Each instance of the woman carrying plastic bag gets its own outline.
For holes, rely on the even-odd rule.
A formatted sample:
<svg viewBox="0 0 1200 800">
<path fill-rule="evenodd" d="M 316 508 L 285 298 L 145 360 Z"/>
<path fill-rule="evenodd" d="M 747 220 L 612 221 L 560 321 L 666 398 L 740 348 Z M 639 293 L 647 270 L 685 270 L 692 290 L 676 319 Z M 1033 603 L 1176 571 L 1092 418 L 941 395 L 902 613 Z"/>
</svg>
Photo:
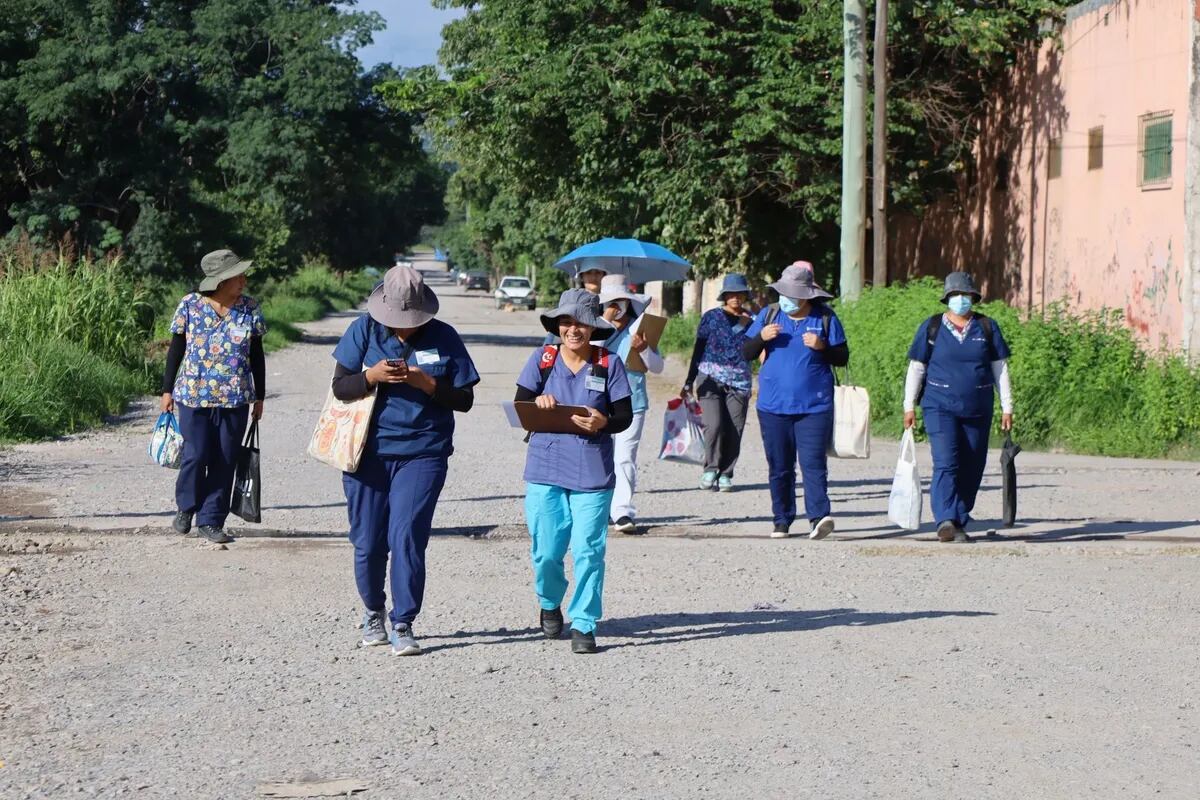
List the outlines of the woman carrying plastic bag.
<svg viewBox="0 0 1200 800">
<path fill-rule="evenodd" d="M 905 430 L 901 442 L 899 458 L 896 467 L 888 505 L 888 514 L 889 520 L 904 530 L 917 531 L 920 527 L 923 501 L 920 478 L 916 460 L 915 439 L 911 428 Z"/>
<path fill-rule="evenodd" d="M 698 402 L 680 397 L 668 401 L 663 423 L 663 438 L 659 456 L 660 460 L 673 460 L 700 465 L 704 464 L 705 454 L 701 408 Z"/>
</svg>

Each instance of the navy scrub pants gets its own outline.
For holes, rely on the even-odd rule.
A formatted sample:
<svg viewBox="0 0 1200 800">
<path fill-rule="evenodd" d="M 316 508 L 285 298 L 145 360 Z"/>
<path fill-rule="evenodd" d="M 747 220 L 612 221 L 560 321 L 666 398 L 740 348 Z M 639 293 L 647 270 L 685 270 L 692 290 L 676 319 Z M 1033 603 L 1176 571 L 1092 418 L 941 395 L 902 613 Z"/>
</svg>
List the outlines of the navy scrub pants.
<svg viewBox="0 0 1200 800">
<path fill-rule="evenodd" d="M 381 612 L 386 608 L 385 580 L 390 552 L 391 566 L 392 623 L 412 624 L 421 609 L 426 579 L 425 555 L 436 505 L 447 474 L 447 457 L 388 458 L 366 451 L 355 473 L 343 473 L 343 486 L 347 502 L 350 527 L 349 538 L 354 547 L 354 572 L 358 591 L 366 609 Z"/>
<path fill-rule="evenodd" d="M 804 490 L 805 513 L 809 521 L 813 523 L 830 514 L 831 507 L 827 490 L 828 473 L 827 464 L 827 451 L 833 432 L 833 411 L 793 415 L 780 415 L 759 410 L 758 415 L 769 472 L 769 484 L 775 525 L 790 526 L 796 517 L 796 465 L 799 460 Z"/>
<path fill-rule="evenodd" d="M 246 429 L 249 415 L 249 405 L 232 408 L 192 408 L 176 402 L 176 411 L 184 444 L 180 468 L 176 484 L 176 504 L 179 511 L 196 513 L 196 525 L 222 528 L 228 515 L 237 457 Z"/>
<path fill-rule="evenodd" d="M 969 523 L 985 468 L 989 436 L 992 420 L 991 415 L 976 417 L 962 417 L 935 409 L 923 408 L 924 423 L 930 442 L 934 467 L 931 489 L 931 506 L 936 523 L 952 522 L 963 528 Z"/>
</svg>

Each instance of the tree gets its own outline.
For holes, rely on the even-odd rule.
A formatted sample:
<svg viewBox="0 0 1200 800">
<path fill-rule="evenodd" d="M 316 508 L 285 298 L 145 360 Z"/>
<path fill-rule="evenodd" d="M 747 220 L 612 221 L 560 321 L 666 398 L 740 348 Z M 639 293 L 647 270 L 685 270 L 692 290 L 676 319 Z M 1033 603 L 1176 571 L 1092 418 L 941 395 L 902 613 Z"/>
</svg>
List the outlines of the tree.
<svg viewBox="0 0 1200 800">
<path fill-rule="evenodd" d="M 51 241 L 68 234 L 86 248 L 127 250 L 128 263 L 145 272 L 169 274 L 192 270 L 204 250 L 227 244 L 250 254 L 262 265 L 284 270 L 307 254 L 324 255 L 341 267 L 389 261 L 393 250 L 414 240 L 421 223 L 440 221 L 444 177 L 426 157 L 408 116 L 384 106 L 372 89 L 377 82 L 401 77 L 386 68 L 365 77 L 354 54 L 383 25 L 378 15 L 344 11 L 338 3 L 313 0 L 12 0 L 0 5 L 0 99 L 0 199 L 9 219 L 0 219 L 0 232 Z"/>
<path fill-rule="evenodd" d="M 469 12 L 445 28 L 440 56 L 447 78 L 427 68 L 380 87 L 393 107 L 421 113 L 447 159 L 457 164 L 451 194 L 472 211 L 467 226 L 480 251 L 494 261 L 526 256 L 544 262 L 587 240 L 604 235 L 631 235 L 658 240 L 690 258 L 702 275 L 728 271 L 773 273 L 800 256 L 816 262 L 824 280 L 834 280 L 840 171 L 842 43 L 840 4 L 808 0 L 440 0 Z M 969 154 L 974 132 L 969 121 L 987 97 L 987 86 L 1017 49 L 1039 37 L 1037 21 L 1065 5 L 1054 0 L 960 3 L 943 0 L 915 0 L 897 9 L 892 21 L 893 93 L 889 101 L 893 203 L 917 208 L 948 185 Z"/>
</svg>

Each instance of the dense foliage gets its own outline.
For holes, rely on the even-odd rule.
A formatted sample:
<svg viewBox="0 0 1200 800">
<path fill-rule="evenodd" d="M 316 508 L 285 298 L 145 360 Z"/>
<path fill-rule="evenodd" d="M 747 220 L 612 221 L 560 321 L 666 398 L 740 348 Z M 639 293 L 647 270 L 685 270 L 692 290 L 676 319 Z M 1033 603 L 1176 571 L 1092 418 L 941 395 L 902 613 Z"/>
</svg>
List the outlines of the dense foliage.
<svg viewBox="0 0 1200 800">
<path fill-rule="evenodd" d="M 201 253 L 228 244 L 274 270 L 298 266 L 304 255 L 318 255 L 338 268 L 389 262 L 394 251 L 414 241 L 422 223 L 440 221 L 445 176 L 426 157 L 408 116 L 384 107 L 372 87 L 401 75 L 384 66 L 365 76 L 354 54 L 383 23 L 378 15 L 346 11 L 344 3 L 315 0 L 7 0 L 0 4 L 0 209 L 0 234 L 54 243 L 67 236 L 84 249 L 125 253 L 125 263 L 139 272 L 168 275 L 194 269 Z"/>
<path fill-rule="evenodd" d="M 468 241 L 488 262 L 505 269 L 523 257 L 544 264 L 576 245 L 603 235 L 630 235 L 658 240 L 690 258 L 704 275 L 732 271 L 762 274 L 803 255 L 816 263 L 830 283 L 835 260 L 840 188 L 842 74 L 842 3 L 813 0 L 436 0 L 467 9 L 467 16 L 446 26 L 440 57 L 448 79 L 430 67 L 382 87 L 394 107 L 425 113 L 428 127 L 458 169 L 451 182 L 450 201 L 462 210 Z M 963 169 L 975 134 L 970 121 L 989 95 L 988 83 L 1024 45 L 1038 38 L 1038 20 L 1058 14 L 1065 4 L 1056 0 L 999 0 L 966 4 L 939 0 L 893 3 L 890 31 L 894 83 L 889 102 L 891 192 L 894 204 L 919 207 Z"/>
</svg>

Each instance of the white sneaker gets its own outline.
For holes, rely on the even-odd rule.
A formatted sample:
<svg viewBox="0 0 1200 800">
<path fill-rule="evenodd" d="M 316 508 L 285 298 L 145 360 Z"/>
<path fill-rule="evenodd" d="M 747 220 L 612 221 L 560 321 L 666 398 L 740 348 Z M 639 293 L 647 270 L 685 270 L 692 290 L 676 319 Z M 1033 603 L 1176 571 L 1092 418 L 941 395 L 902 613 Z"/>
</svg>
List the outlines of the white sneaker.
<svg viewBox="0 0 1200 800">
<path fill-rule="evenodd" d="M 813 526 L 809 536 L 810 539 L 815 540 L 823 539 L 835 530 L 835 520 L 830 516 L 826 516 L 821 519 Z"/>
<path fill-rule="evenodd" d="M 770 538 L 777 539 L 784 539 L 788 538 L 792 535 L 789 531 L 788 526 L 780 524 L 776 524 L 773 529 L 770 535 Z"/>
</svg>

